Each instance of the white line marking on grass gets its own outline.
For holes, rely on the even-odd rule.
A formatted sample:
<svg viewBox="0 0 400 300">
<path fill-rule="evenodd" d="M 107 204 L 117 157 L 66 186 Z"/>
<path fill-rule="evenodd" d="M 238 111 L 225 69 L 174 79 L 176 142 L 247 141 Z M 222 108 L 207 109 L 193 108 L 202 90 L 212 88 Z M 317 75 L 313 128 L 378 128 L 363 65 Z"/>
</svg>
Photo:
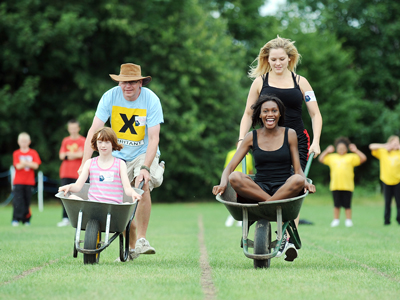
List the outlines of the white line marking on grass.
<svg viewBox="0 0 400 300">
<path fill-rule="evenodd" d="M 203 292 L 205 296 L 205 299 L 210 300 L 216 298 L 216 290 L 212 279 L 211 268 L 208 261 L 208 256 L 204 241 L 204 228 L 203 224 L 202 215 L 199 215 L 198 219 L 198 223 L 199 231 L 198 238 L 200 249 L 200 256 L 201 278 L 201 284 Z"/>
<path fill-rule="evenodd" d="M 57 259 L 48 262 L 41 266 L 30 269 L 22 272 L 22 273 L 7 281 L 0 283 L 0 286 L 6 285 L 13 282 L 24 278 L 30 275 L 31 274 L 36 272 L 42 269 L 47 266 L 48 266 L 59 261 L 59 259 Z"/>
<path fill-rule="evenodd" d="M 363 263 L 353 259 L 350 259 L 341 255 L 335 253 L 325 249 L 313 243 L 309 242 L 306 242 L 317 248 L 327 253 L 340 258 L 346 261 L 351 262 L 357 264 L 366 269 L 373 272 L 374 273 L 381 276 L 393 281 L 396 282 L 400 283 L 400 281 L 399 279 L 388 274 L 380 271 L 376 268 L 369 266 Z"/>
</svg>

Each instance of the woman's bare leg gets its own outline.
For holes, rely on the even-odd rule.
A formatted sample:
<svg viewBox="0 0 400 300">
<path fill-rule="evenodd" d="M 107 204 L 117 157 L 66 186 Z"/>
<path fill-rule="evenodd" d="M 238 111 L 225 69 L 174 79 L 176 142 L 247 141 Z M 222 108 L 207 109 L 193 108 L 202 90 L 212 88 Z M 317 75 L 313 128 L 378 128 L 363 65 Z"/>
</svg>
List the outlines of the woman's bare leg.
<svg viewBox="0 0 400 300">
<path fill-rule="evenodd" d="M 300 192 L 304 189 L 305 184 L 305 180 L 304 179 L 301 175 L 295 174 L 294 174 L 286 180 L 285 184 L 282 185 L 276 192 L 273 196 L 266 200 L 268 201 L 272 201 L 285 199 L 294 197 L 298 196 Z"/>
<path fill-rule="evenodd" d="M 249 176 L 244 174 L 245 173 L 235 171 L 229 175 L 229 181 L 233 189 L 242 197 L 249 200 L 253 203 L 262 202 L 267 201 L 271 196 L 260 188 Z"/>
</svg>

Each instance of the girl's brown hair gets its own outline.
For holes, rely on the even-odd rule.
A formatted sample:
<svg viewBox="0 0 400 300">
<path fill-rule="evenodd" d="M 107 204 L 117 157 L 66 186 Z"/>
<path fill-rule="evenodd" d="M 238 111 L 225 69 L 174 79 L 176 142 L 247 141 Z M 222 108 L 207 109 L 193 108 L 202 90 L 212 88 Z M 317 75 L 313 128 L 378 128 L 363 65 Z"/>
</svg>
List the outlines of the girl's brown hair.
<svg viewBox="0 0 400 300">
<path fill-rule="evenodd" d="M 118 151 L 122 149 L 123 145 L 118 143 L 116 134 L 115 133 L 112 128 L 107 127 L 103 127 L 96 131 L 96 132 L 93 136 L 91 142 L 91 146 L 93 150 L 98 151 L 97 144 L 97 140 L 106 141 L 110 141 L 112 144 L 112 148 L 113 152 L 114 150 Z"/>
</svg>

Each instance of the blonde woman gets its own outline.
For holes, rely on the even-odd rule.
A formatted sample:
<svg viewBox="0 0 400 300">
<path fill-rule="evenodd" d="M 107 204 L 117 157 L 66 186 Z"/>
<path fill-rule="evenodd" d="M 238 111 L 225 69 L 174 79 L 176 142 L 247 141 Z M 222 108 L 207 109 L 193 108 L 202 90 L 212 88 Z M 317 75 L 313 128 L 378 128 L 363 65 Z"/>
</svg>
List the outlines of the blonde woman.
<svg viewBox="0 0 400 300">
<path fill-rule="evenodd" d="M 295 70 L 300 58 L 300 56 L 293 42 L 288 39 L 282 38 L 278 37 L 268 42 L 260 49 L 260 53 L 256 59 L 257 65 L 249 71 L 249 77 L 254 79 L 249 92 L 245 110 L 240 125 L 240 130 L 238 142 L 238 148 L 251 126 L 252 107 L 256 102 L 260 95 L 273 95 L 281 99 L 286 108 L 285 121 L 284 126 L 294 129 L 297 135 L 299 152 L 301 165 L 303 169 L 305 168 L 309 153 L 314 152 L 317 157 L 320 153 L 320 138 L 322 127 L 322 119 L 316 98 L 312 88 L 307 79 L 295 73 Z M 313 140 L 310 147 L 310 138 L 307 131 L 304 127 L 302 116 L 302 105 L 304 101 L 312 121 Z"/>
</svg>

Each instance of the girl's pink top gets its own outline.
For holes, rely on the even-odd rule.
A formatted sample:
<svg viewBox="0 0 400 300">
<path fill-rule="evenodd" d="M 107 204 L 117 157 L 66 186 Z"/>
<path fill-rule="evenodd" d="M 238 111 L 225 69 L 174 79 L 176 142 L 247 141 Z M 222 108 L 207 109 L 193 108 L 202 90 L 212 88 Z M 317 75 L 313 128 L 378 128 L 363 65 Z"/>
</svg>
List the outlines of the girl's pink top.
<svg viewBox="0 0 400 300">
<path fill-rule="evenodd" d="M 89 170 L 90 176 L 90 186 L 88 194 L 89 200 L 92 200 L 101 202 L 122 203 L 123 201 L 123 188 L 121 179 L 120 174 L 120 166 L 121 160 L 117 158 L 114 158 L 114 162 L 112 166 L 107 169 L 103 169 L 98 166 L 98 157 L 96 157 L 91 159 L 91 162 Z"/>
</svg>

